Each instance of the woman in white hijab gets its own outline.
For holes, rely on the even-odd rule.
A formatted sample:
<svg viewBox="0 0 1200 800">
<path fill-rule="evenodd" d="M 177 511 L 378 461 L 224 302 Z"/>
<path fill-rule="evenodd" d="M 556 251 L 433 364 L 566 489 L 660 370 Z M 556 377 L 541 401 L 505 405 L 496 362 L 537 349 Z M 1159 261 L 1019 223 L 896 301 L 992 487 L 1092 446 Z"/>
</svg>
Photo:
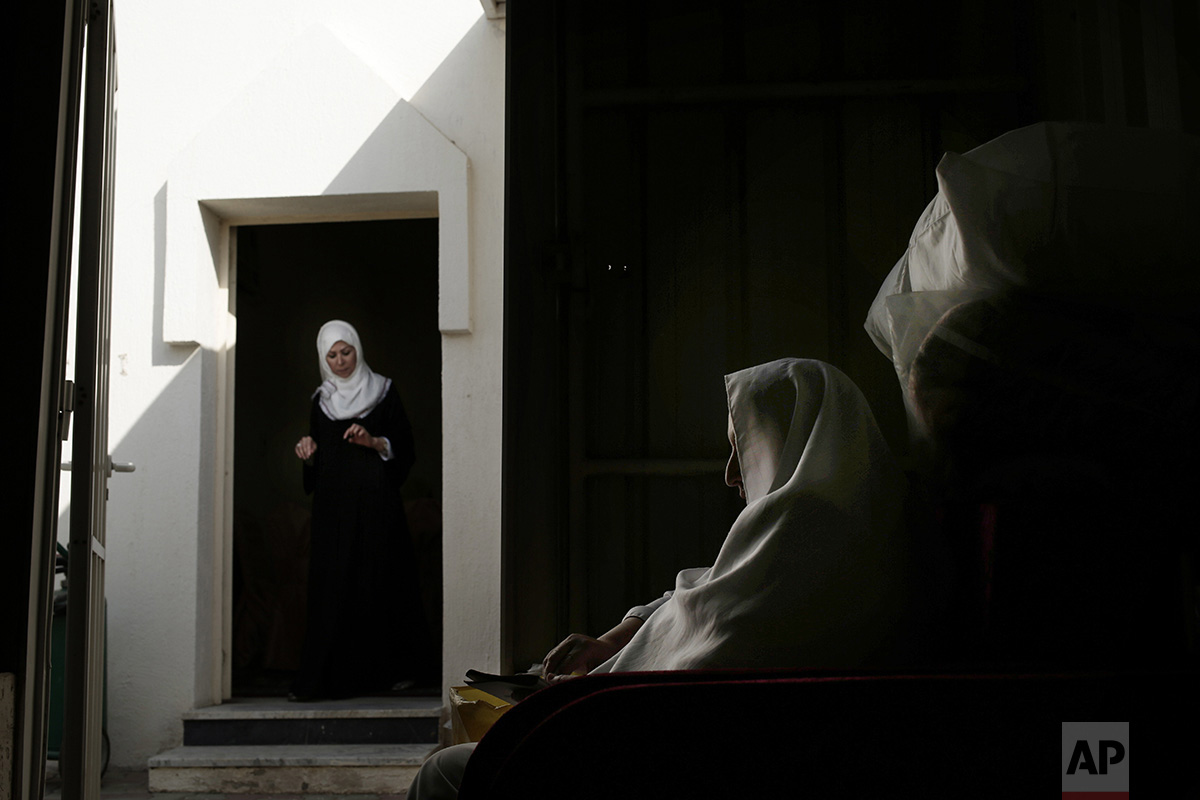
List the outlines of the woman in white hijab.
<svg viewBox="0 0 1200 800">
<path fill-rule="evenodd" d="M 401 679 L 413 678 L 420 667 L 424 636 L 417 578 L 400 490 L 414 461 L 412 430 L 393 381 L 373 372 L 367 364 L 357 332 L 349 323 L 334 319 L 321 327 L 317 339 L 318 360 L 323 381 L 313 395 L 309 434 L 298 440 L 294 452 L 303 461 L 305 490 L 313 494 L 311 562 L 309 575 L 307 627 L 301 665 L 288 698 L 295 700 L 310 700 L 386 691 Z"/>
<path fill-rule="evenodd" d="M 931 608 L 917 589 L 916 568 L 927 569 L 929 553 L 916 544 L 906 524 L 906 479 L 892 457 L 864 397 L 848 377 L 830 365 L 814 360 L 783 359 L 726 376 L 731 452 L 725 480 L 748 504 L 734 523 L 712 567 L 680 571 L 674 589 L 647 606 L 634 607 L 620 624 L 598 639 L 574 633 L 548 654 L 542 666 L 551 682 L 590 672 L 728 668 L 900 666 L 923 660 Z M 409 791 L 409 800 L 455 796 L 473 745 L 463 745 L 440 751 L 423 766 Z"/>
<path fill-rule="evenodd" d="M 731 454 L 725 479 L 748 503 L 733 525 L 712 567 L 680 571 L 674 589 L 649 605 L 632 608 L 621 624 L 597 639 L 574 634 L 547 655 L 544 666 L 550 679 L 588 671 L 634 671 L 734 667 L 847 667 L 903 663 L 919 657 L 929 617 L 917 602 L 913 577 L 921 557 L 905 523 L 906 480 L 887 447 L 864 397 L 850 379 L 831 365 L 811 360 L 783 359 L 726 376 Z"/>
</svg>

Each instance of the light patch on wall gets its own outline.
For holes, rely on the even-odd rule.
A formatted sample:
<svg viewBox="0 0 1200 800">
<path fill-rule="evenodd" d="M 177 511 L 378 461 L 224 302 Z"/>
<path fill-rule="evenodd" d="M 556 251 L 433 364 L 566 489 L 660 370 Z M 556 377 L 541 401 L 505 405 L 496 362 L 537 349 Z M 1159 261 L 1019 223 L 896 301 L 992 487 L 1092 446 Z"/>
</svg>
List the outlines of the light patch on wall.
<svg viewBox="0 0 1200 800">
<path fill-rule="evenodd" d="M 410 100 L 466 33 L 484 13 L 478 0 L 422 0 L 409 2 L 384 4 L 385 12 L 368 18 L 363 15 L 332 17 L 323 21 L 326 27 L 350 47 L 360 59 L 377 73 L 405 100 Z"/>
</svg>

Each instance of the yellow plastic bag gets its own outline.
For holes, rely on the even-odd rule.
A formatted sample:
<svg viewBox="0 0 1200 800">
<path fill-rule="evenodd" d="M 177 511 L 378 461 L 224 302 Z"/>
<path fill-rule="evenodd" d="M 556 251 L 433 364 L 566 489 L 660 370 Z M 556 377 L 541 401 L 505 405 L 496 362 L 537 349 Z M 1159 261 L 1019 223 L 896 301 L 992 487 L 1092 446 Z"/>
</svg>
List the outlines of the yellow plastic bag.
<svg viewBox="0 0 1200 800">
<path fill-rule="evenodd" d="M 455 745 L 470 742 L 478 742 L 496 720 L 511 708 L 512 704 L 479 689 L 468 686 L 451 686 L 449 691 L 452 731 Z"/>
</svg>

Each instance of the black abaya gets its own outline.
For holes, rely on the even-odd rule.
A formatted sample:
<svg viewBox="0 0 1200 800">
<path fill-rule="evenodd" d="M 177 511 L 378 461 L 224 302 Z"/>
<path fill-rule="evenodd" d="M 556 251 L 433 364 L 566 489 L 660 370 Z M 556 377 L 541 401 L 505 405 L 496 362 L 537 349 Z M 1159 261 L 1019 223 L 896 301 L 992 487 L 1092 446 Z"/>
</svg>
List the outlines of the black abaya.
<svg viewBox="0 0 1200 800">
<path fill-rule="evenodd" d="M 414 557 L 400 490 L 415 459 L 411 428 L 395 386 L 389 387 L 383 400 L 362 418 L 330 420 L 314 397 L 309 434 L 317 444 L 312 465 L 304 467 L 305 490 L 313 494 L 311 561 L 309 571 L 307 628 L 301 666 L 291 691 L 299 698 L 343 697 L 387 690 L 400 679 L 416 677 L 426 642 Z M 353 423 L 361 424 L 373 437 L 386 437 L 391 443 L 393 457 L 385 461 L 375 449 L 347 442 L 342 436 Z"/>
</svg>

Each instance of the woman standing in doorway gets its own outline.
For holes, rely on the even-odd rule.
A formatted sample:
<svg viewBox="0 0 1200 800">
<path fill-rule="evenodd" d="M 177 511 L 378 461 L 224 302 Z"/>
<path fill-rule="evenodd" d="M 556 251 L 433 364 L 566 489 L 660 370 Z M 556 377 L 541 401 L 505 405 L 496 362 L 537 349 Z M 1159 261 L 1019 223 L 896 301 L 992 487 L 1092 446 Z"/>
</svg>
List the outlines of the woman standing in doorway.
<svg viewBox="0 0 1200 800">
<path fill-rule="evenodd" d="M 312 397 L 310 432 L 296 443 L 295 453 L 303 462 L 304 489 L 313 495 L 311 558 L 309 572 L 307 626 L 301 664 L 288 699 L 299 701 L 352 696 L 386 691 L 402 680 L 415 677 L 424 643 L 421 607 L 413 554 L 400 490 L 414 462 L 413 436 L 401 399 L 391 380 L 374 373 L 365 361 L 359 336 L 351 324 L 333 319 L 322 326 L 316 341 L 322 382 Z"/>
</svg>

